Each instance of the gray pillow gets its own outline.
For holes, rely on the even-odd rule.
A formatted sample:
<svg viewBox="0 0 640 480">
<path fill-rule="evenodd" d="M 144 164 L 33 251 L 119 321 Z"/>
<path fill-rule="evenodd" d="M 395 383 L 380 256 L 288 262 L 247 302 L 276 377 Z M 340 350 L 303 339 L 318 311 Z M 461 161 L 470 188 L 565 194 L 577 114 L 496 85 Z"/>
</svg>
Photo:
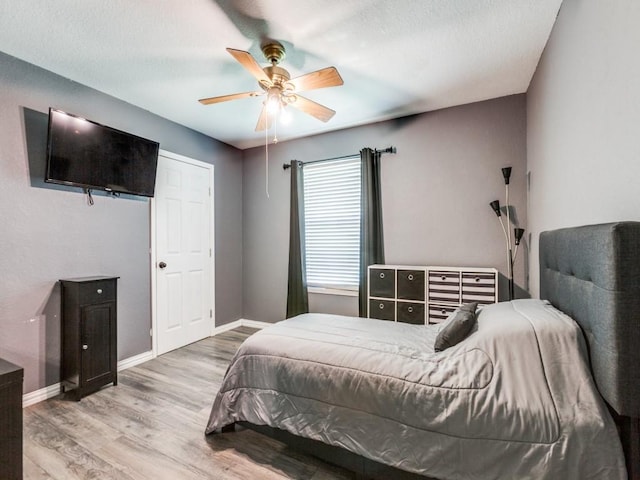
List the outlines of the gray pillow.
<svg viewBox="0 0 640 480">
<path fill-rule="evenodd" d="M 478 303 L 474 303 L 464 304 L 447 319 L 445 324 L 438 334 L 435 341 L 434 348 L 436 352 L 442 351 L 459 343 L 467 337 L 476 323 L 476 311 Z"/>
<path fill-rule="evenodd" d="M 475 314 L 478 306 L 478 302 L 470 302 L 472 303 L 468 303 L 462 304 L 459 308 L 459 310 L 463 311 L 467 311 L 472 313 Z"/>
</svg>

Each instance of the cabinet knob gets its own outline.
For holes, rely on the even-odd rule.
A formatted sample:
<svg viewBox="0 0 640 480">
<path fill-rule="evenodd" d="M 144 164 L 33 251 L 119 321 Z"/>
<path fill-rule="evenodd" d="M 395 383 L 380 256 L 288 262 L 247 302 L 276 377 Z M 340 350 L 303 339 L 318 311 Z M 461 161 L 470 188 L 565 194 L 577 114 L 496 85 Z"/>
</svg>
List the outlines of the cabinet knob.
<svg viewBox="0 0 640 480">
<path fill-rule="evenodd" d="M 158 265 L 159 268 L 162 269 L 166 268 L 167 266 L 168 265 L 164 262 L 160 262 Z"/>
<path fill-rule="evenodd" d="M 88 349 L 88 345 L 87 344 L 83 344 L 82 347 L 83 350 L 87 350 Z"/>
<path fill-rule="evenodd" d="M 442 275 L 444 276 L 441 276 L 441 280 L 444 281 L 446 280 L 446 276 Z"/>
<path fill-rule="evenodd" d="M 102 294 L 103 292 L 103 290 L 102 289 L 98 289 L 96 290 L 98 294 Z"/>
<path fill-rule="evenodd" d="M 409 281 L 412 281 L 414 278 L 413 274 L 409 274 L 407 278 L 408 278 Z"/>
<path fill-rule="evenodd" d="M 441 312 L 444 316 L 447 312 L 446 311 L 446 310 L 443 309 Z"/>
<path fill-rule="evenodd" d="M 480 280 L 480 278 L 479 277 L 475 277 L 475 282 L 479 282 Z"/>
<path fill-rule="evenodd" d="M 383 278 L 384 280 L 385 276 L 384 272 L 381 272 L 379 276 L 382 280 Z"/>
<path fill-rule="evenodd" d="M 384 309 L 384 305 L 385 304 L 381 303 L 380 302 L 379 307 L 382 311 Z"/>
<path fill-rule="evenodd" d="M 409 306 L 411 307 L 408 307 L 408 312 L 411 313 L 413 312 L 413 307 Z"/>
</svg>

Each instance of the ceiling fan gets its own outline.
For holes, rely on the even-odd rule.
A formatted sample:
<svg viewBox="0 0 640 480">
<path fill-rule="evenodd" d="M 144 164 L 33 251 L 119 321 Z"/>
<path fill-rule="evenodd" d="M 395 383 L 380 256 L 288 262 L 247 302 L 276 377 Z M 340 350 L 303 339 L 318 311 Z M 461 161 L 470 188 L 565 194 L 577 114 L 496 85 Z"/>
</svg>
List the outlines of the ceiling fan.
<svg viewBox="0 0 640 480">
<path fill-rule="evenodd" d="M 274 117 L 273 113 L 283 111 L 286 106 L 292 106 L 324 122 L 330 120 L 336 112 L 329 108 L 302 96 L 297 93 L 321 88 L 343 85 L 343 80 L 335 67 L 328 67 L 291 79 L 289 72 L 284 68 L 277 66 L 285 57 L 285 47 L 277 41 L 271 41 L 262 45 L 261 49 L 266 59 L 272 65 L 262 68 L 251 54 L 245 51 L 230 48 L 226 49 L 242 66 L 258 80 L 261 91 L 246 92 L 200 99 L 200 103 L 207 105 L 238 99 L 263 95 L 267 95 L 255 129 L 257 131 L 269 129 Z"/>
</svg>

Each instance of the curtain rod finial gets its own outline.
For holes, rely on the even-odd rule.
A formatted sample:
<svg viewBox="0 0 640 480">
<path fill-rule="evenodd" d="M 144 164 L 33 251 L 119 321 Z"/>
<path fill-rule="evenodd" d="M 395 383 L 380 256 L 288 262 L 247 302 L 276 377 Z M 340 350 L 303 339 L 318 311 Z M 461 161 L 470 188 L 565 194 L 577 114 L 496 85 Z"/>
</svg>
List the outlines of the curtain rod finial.
<svg viewBox="0 0 640 480">
<path fill-rule="evenodd" d="M 386 148 L 381 150 L 375 149 L 373 150 L 377 153 L 388 153 L 395 154 L 397 150 L 396 151 L 396 147 L 392 146 Z"/>
</svg>

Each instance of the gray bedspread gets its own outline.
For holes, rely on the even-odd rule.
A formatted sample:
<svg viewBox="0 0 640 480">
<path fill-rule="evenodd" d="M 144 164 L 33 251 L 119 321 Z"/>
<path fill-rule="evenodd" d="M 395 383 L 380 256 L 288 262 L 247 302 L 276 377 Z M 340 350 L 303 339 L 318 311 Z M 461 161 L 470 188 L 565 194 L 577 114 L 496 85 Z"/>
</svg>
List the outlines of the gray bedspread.
<svg viewBox="0 0 640 480">
<path fill-rule="evenodd" d="M 616 430 L 589 372 L 583 336 L 574 321 L 545 302 L 537 300 L 518 300 L 487 306 L 478 312 L 478 326 L 466 340 L 444 352 L 434 353 L 433 344 L 440 325 L 421 326 L 366 319 L 309 313 L 276 324 L 248 337 L 232 360 L 212 410 L 206 432 L 210 434 L 235 421 L 271 426 L 346 449 L 366 457 L 408 471 L 444 479 L 626 479 L 623 455 Z"/>
</svg>

